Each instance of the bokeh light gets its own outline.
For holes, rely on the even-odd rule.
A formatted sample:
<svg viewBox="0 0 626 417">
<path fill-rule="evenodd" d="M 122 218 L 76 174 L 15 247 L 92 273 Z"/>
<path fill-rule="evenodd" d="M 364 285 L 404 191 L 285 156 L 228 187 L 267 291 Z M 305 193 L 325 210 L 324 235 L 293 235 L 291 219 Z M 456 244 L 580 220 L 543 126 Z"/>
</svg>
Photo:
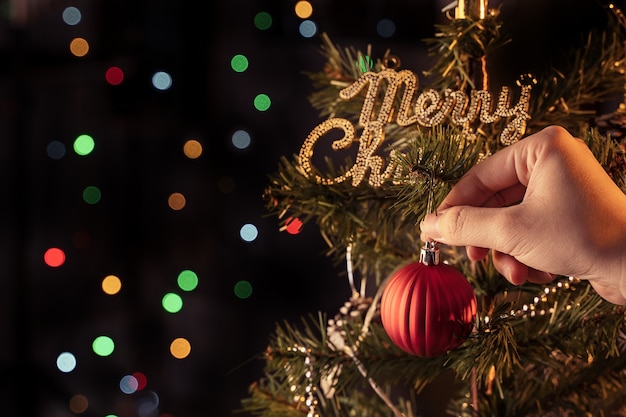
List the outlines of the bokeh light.
<svg viewBox="0 0 626 417">
<path fill-rule="evenodd" d="M 120 278 L 115 275 L 107 275 L 102 281 L 101 286 L 104 293 L 109 295 L 113 295 L 117 294 L 121 291 L 122 285 Z"/>
<path fill-rule="evenodd" d="M 58 141 L 51 141 L 47 146 L 46 151 L 48 156 L 52 159 L 58 160 L 64 157 L 65 156 L 66 150 L 65 146 L 62 142 Z"/>
<path fill-rule="evenodd" d="M 297 2 L 294 8 L 295 12 L 298 17 L 302 19 L 306 19 L 310 17 L 311 16 L 313 12 L 313 8 L 310 2 L 308 1 L 302 0 Z"/>
<path fill-rule="evenodd" d="M 138 387 L 137 385 L 137 390 L 140 391 L 144 389 L 147 385 L 147 378 L 145 374 L 141 372 L 135 372 L 131 375 L 137 380 Z"/>
<path fill-rule="evenodd" d="M 183 300 L 178 294 L 174 293 L 168 293 L 163 296 L 162 301 L 162 306 L 164 310 L 170 313 L 177 313 L 182 309 L 183 305 Z"/>
<path fill-rule="evenodd" d="M 184 270 L 179 273 L 177 279 L 177 283 L 180 289 L 184 291 L 193 291 L 197 286 L 199 281 L 197 275 L 194 271 L 188 270 Z"/>
<path fill-rule="evenodd" d="M 286 221 L 285 225 L 285 229 L 288 233 L 293 235 L 298 234 L 302 231 L 301 230 L 303 223 L 299 218 L 288 218 Z"/>
<path fill-rule="evenodd" d="M 70 398 L 69 407 L 71 411 L 77 414 L 81 414 L 87 411 L 89 404 L 88 400 L 86 396 L 81 394 L 76 394 Z"/>
<path fill-rule="evenodd" d="M 107 69 L 105 73 L 105 80 L 111 85 L 118 85 L 122 83 L 124 79 L 124 73 L 122 69 L 118 67 L 114 66 L 112 66 Z"/>
<path fill-rule="evenodd" d="M 369 55 L 360 55 L 358 59 L 357 65 L 361 72 L 364 73 L 371 70 L 374 67 L 374 63 L 372 59 Z"/>
<path fill-rule="evenodd" d="M 80 10 L 75 7 L 71 6 L 65 8 L 62 14 L 62 19 L 67 25 L 74 26 L 80 23 L 82 16 Z"/>
<path fill-rule="evenodd" d="M 185 207 L 186 203 L 186 199 L 184 195 L 180 193 L 176 192 L 173 192 L 168 198 L 168 205 L 171 209 L 176 210 L 176 211 L 181 210 Z"/>
<path fill-rule="evenodd" d="M 250 135 L 247 131 L 243 130 L 238 130 L 233 133 L 231 140 L 232 144 L 238 149 L 245 149 L 249 147 L 251 143 L 251 139 Z"/>
<path fill-rule="evenodd" d="M 256 14 L 254 18 L 254 24 L 257 29 L 261 30 L 265 30 L 269 29 L 272 25 L 272 17 L 268 12 L 262 11 Z"/>
<path fill-rule="evenodd" d="M 317 27 L 316 23 L 310 20 L 305 20 L 299 24 L 299 32 L 302 36 L 306 38 L 310 38 L 314 37 L 317 33 Z"/>
<path fill-rule="evenodd" d="M 73 147 L 75 153 L 81 156 L 85 156 L 89 154 L 94 150 L 95 146 L 95 141 L 90 135 L 86 134 L 81 134 L 74 140 Z"/>
<path fill-rule="evenodd" d="M 115 346 L 114 341 L 110 337 L 102 335 L 95 338 L 92 344 L 92 349 L 95 354 L 99 356 L 109 356 L 113 353 Z"/>
<path fill-rule="evenodd" d="M 72 372 L 76 367 L 77 363 L 76 356 L 69 352 L 63 352 L 58 355 L 56 362 L 57 368 L 62 372 L 67 373 Z"/>
<path fill-rule="evenodd" d="M 186 339 L 181 337 L 173 340 L 170 345 L 170 352 L 172 356 L 178 359 L 183 359 L 190 355 L 191 349 L 191 343 Z"/>
<path fill-rule="evenodd" d="M 83 199 L 86 203 L 91 204 L 97 204 L 101 199 L 101 193 L 100 189 L 96 186 L 87 186 L 83 191 Z"/>
<path fill-rule="evenodd" d="M 89 48 L 89 43 L 83 38 L 78 37 L 73 39 L 70 43 L 69 49 L 72 54 L 78 57 L 82 57 L 88 54 Z"/>
<path fill-rule="evenodd" d="M 234 293 L 238 298 L 242 299 L 246 299 L 250 297 L 252 293 L 252 287 L 251 283 L 245 280 L 239 280 L 234 286 Z"/>
<path fill-rule="evenodd" d="M 269 109 L 271 105 L 271 100 L 268 95 L 264 94 L 259 94 L 255 97 L 254 102 L 254 106 L 257 110 L 261 111 L 265 111 Z"/>
<path fill-rule="evenodd" d="M 138 389 L 138 384 L 139 386 L 137 379 L 132 375 L 126 375 L 121 378 L 119 385 L 120 390 L 124 393 L 127 394 L 131 394 L 137 391 Z"/>
<path fill-rule="evenodd" d="M 183 152 L 185 156 L 191 159 L 195 159 L 199 158 L 202 154 L 203 150 L 202 144 L 198 141 L 193 139 L 190 139 L 185 142 L 183 146 Z"/>
<path fill-rule="evenodd" d="M 48 266 L 53 267 L 58 267 L 62 266 L 65 262 L 66 258 L 65 252 L 61 249 L 56 247 L 51 247 L 45 251 L 44 256 L 44 261 Z"/>
<path fill-rule="evenodd" d="M 160 400 L 160 399 L 156 392 L 152 391 L 146 393 L 147 395 L 140 397 L 137 401 L 137 417 L 156 417 Z"/>
<path fill-rule="evenodd" d="M 384 38 L 388 38 L 392 37 L 395 33 L 396 29 L 395 23 L 392 20 L 388 19 L 381 19 L 378 23 L 376 28 L 379 35 Z"/>
<path fill-rule="evenodd" d="M 245 55 L 241 54 L 237 54 L 232 57 L 231 62 L 231 67 L 235 72 L 239 72 L 240 73 L 245 71 L 248 69 L 249 63 L 248 59 Z"/>
<path fill-rule="evenodd" d="M 161 90 L 168 90 L 172 85 L 172 78 L 170 74 L 163 71 L 159 71 L 153 74 L 152 80 L 152 84 L 156 89 Z"/>
<path fill-rule="evenodd" d="M 252 224 L 246 224 L 241 227 L 240 231 L 240 235 L 241 239 L 247 242 L 251 242 L 255 240 L 258 236 L 258 230 L 256 226 Z"/>
</svg>

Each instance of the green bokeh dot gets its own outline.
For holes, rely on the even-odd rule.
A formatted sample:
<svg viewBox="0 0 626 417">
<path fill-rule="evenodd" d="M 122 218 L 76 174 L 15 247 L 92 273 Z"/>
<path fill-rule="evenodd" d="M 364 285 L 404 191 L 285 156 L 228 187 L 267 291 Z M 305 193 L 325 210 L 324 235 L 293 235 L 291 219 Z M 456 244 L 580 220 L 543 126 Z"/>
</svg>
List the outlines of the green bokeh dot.
<svg viewBox="0 0 626 417">
<path fill-rule="evenodd" d="M 265 30 L 269 29 L 272 25 L 272 16 L 267 12 L 262 11 L 262 12 L 257 13 L 254 18 L 254 24 L 256 28 L 261 30 Z"/>
<path fill-rule="evenodd" d="M 166 293 L 162 299 L 162 305 L 165 310 L 170 313 L 176 313 L 180 311 L 183 307 L 183 303 L 182 299 L 178 294 L 172 293 Z"/>
<path fill-rule="evenodd" d="M 252 293 L 252 285 L 247 281 L 243 280 L 237 282 L 234 287 L 234 292 L 237 297 L 242 299 L 246 299 L 250 297 Z"/>
<path fill-rule="evenodd" d="M 73 144 L 74 151 L 79 155 L 84 156 L 90 154 L 93 150 L 95 146 L 94 139 L 90 136 L 86 134 L 82 134 L 76 138 Z"/>
<path fill-rule="evenodd" d="M 198 283 L 198 277 L 196 273 L 190 270 L 184 270 L 179 273 L 177 280 L 178 285 L 182 290 L 187 291 L 192 291 L 197 287 Z"/>
<path fill-rule="evenodd" d="M 101 199 L 101 192 L 99 188 L 95 186 L 89 186 L 84 189 L 83 194 L 83 199 L 86 203 L 90 204 L 94 204 L 98 203 Z"/>
<path fill-rule="evenodd" d="M 111 355 L 113 351 L 115 346 L 113 341 L 110 337 L 106 336 L 99 336 L 95 338 L 92 344 L 92 348 L 95 353 L 100 356 L 107 356 Z"/>
<path fill-rule="evenodd" d="M 254 105 L 257 110 L 261 111 L 265 111 L 269 109 L 271 105 L 271 101 L 269 97 L 265 94 L 259 94 L 255 97 L 254 101 Z"/>
<path fill-rule="evenodd" d="M 231 60 L 231 68 L 236 72 L 241 72 L 239 73 L 246 71 L 249 65 L 249 63 L 247 57 L 241 54 L 236 54 Z"/>
<path fill-rule="evenodd" d="M 367 55 L 360 55 L 358 61 L 358 66 L 361 72 L 364 73 L 371 70 L 373 68 L 374 64 L 374 63 L 371 57 Z"/>
</svg>

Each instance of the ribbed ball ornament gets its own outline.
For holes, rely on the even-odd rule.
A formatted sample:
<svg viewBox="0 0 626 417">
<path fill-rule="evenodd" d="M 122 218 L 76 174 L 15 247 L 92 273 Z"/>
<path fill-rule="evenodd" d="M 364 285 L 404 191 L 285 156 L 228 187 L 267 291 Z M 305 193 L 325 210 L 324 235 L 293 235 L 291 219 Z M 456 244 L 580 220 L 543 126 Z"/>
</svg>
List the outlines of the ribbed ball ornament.
<svg viewBox="0 0 626 417">
<path fill-rule="evenodd" d="M 467 338 L 472 330 L 477 308 L 476 296 L 472 287 L 464 276 L 457 269 L 445 264 L 430 264 L 422 262 L 412 262 L 398 269 L 388 280 L 382 294 L 380 310 L 383 327 L 393 342 L 404 351 L 420 357 L 430 357 L 441 356 L 461 345 Z"/>
</svg>

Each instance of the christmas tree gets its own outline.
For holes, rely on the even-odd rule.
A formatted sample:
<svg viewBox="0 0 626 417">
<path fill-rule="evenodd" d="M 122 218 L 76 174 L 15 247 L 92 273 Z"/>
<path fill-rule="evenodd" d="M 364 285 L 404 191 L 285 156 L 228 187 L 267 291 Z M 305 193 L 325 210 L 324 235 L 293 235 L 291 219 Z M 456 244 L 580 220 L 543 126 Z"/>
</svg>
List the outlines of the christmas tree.
<svg viewBox="0 0 626 417">
<path fill-rule="evenodd" d="M 448 21 L 435 27 L 437 36 L 424 40 L 436 62 L 422 75 L 401 67 L 401 58 L 387 51 L 380 56 L 335 44 L 324 34 L 322 50 L 327 62 L 322 70 L 309 75 L 317 90 L 309 99 L 321 118 L 295 155 L 282 157 L 264 195 L 269 213 L 279 218 L 281 231 L 299 223 L 315 223 L 328 246 L 327 255 L 344 269 L 352 292 L 339 312 L 311 314 L 298 323 L 279 323 L 264 354 L 265 376 L 250 386 L 250 396 L 242 401 L 243 410 L 260 416 L 422 416 L 425 390 L 445 380 L 447 413 L 460 416 L 521 416 L 626 415 L 626 342 L 624 309 L 601 299 L 587 282 L 563 275 L 547 285 L 528 284 L 513 286 L 499 274 L 490 260 L 470 261 L 460 247 L 440 247 L 440 262 L 461 272 L 472 296 L 446 301 L 442 294 L 437 304 L 419 307 L 424 315 L 452 306 L 463 310 L 454 325 L 424 329 L 425 346 L 413 353 L 390 335 L 381 318 L 385 290 L 402 267 L 436 253 L 420 241 L 418 223 L 440 202 L 459 178 L 484 158 L 550 125 L 560 125 L 584 140 L 608 173 L 623 190 L 626 173 L 623 136 L 626 128 L 625 79 L 626 20 L 621 10 L 613 4 L 603 6 L 603 28 L 582 35 L 581 43 L 565 52 L 566 58 L 537 73 L 520 74 L 512 85 L 492 85 L 490 58 L 509 41 L 500 8 L 489 7 L 486 0 L 460 0 L 446 11 Z M 454 284 L 442 289 L 450 292 L 461 286 Z"/>
</svg>

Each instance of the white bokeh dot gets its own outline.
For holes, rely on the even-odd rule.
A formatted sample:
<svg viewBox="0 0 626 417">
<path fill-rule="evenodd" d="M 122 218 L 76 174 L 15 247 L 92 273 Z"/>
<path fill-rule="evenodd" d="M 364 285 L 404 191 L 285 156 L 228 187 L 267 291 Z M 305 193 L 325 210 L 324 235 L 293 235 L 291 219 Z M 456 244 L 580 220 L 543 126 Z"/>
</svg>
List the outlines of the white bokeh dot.
<svg viewBox="0 0 626 417">
<path fill-rule="evenodd" d="M 247 242 L 251 242 L 255 240 L 258 236 L 258 231 L 257 227 L 252 224 L 246 224 L 241 227 L 240 231 L 240 235 L 241 239 Z"/>
</svg>

